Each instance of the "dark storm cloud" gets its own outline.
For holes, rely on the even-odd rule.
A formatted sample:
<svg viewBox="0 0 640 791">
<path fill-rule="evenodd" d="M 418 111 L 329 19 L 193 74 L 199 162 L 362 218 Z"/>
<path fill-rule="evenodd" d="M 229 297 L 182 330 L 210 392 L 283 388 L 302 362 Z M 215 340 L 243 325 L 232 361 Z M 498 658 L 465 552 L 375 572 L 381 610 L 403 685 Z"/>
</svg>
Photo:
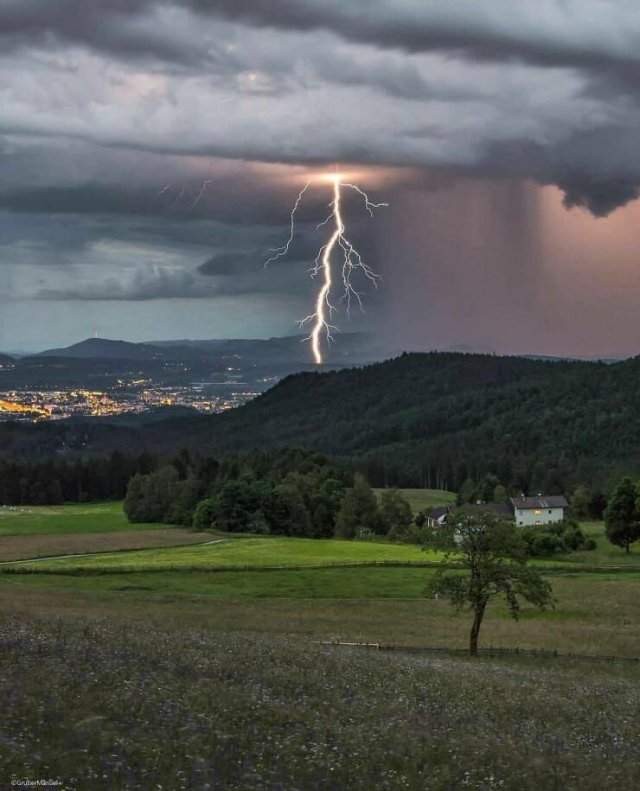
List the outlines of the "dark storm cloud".
<svg viewBox="0 0 640 791">
<path fill-rule="evenodd" d="M 242 273 L 259 274 L 268 258 L 286 241 L 284 235 L 277 238 L 273 237 L 278 247 L 269 246 L 229 249 L 214 254 L 197 267 L 197 272 L 204 276 L 233 277 Z M 293 267 L 305 262 L 308 268 L 317 255 L 325 239 L 315 227 L 302 225 L 296 228 L 296 234 L 290 244 L 286 256 L 276 260 L 269 271 L 272 276 L 274 266 Z M 362 224 L 356 221 L 350 225 L 350 232 L 356 238 L 363 254 L 367 246 L 365 237 L 361 238 Z M 252 239 L 248 237 L 244 242 L 249 243 Z M 255 246 L 255 235 L 253 239 Z"/>
<path fill-rule="evenodd" d="M 55 3 L 7 0 L 0 4 L 0 39 L 5 55 L 0 94 L 4 110 L 0 128 L 15 139 L 65 140 L 174 159 L 182 155 L 215 156 L 241 160 L 317 164 L 345 161 L 488 171 L 505 169 L 505 156 L 516 141 L 542 150 L 521 175 L 566 187 L 568 205 L 583 205 L 601 213 L 626 201 L 640 181 L 640 162 L 634 150 L 623 164 L 609 161 L 607 152 L 618 144 L 602 121 L 613 118 L 624 134 L 637 128 L 640 111 L 637 100 L 640 24 L 632 2 L 605 3 L 600 0 L 542 0 L 534 6 L 498 0 L 475 5 L 456 0 L 444 5 L 406 0 L 376 0 L 363 7 L 335 0 L 250 0 L 175 3 L 152 0 L 61 0 Z M 95 187 L 88 178 L 83 185 L 44 184 L 46 194 L 37 194 L 38 184 L 1 198 L 0 204 L 15 211 L 48 210 L 160 213 L 137 186 L 123 192 L 121 183 Z M 249 224 L 257 220 L 251 206 L 278 206 L 245 183 L 215 186 L 220 202 L 212 195 L 192 207 L 191 218 L 203 217 L 205 210 L 230 214 L 243 201 L 247 210 L 235 213 Z M 593 130 L 594 142 L 588 156 L 575 154 L 567 143 L 583 127 Z M 185 210 L 199 185 L 191 180 L 182 197 L 165 193 L 161 206 Z M 42 90 L 43 79 L 52 79 L 50 93 Z M 23 162 L 25 173 L 33 175 L 34 166 Z"/>
<path fill-rule="evenodd" d="M 190 5 L 201 13 L 223 14 L 229 18 L 263 26 L 304 31 L 323 29 L 350 40 L 403 49 L 409 52 L 422 52 L 438 49 L 466 51 L 471 56 L 490 60 L 515 59 L 550 65 L 602 66 L 608 63 L 639 64 L 637 10 L 633 3 L 604 3 L 599 0 L 543 0 L 533 5 L 516 5 L 508 0 L 469 4 L 463 0 L 450 0 L 445 4 L 412 0 L 380 0 L 368 3 L 366 8 L 339 0 L 282 0 L 276 4 L 267 0 L 219 0 L 213 9 L 206 0 L 190 0 Z"/>
<path fill-rule="evenodd" d="M 265 259 L 265 253 L 258 251 L 249 252 L 243 251 L 230 251 L 214 255 L 198 266 L 197 271 L 201 274 L 207 276 L 232 276 L 245 269 L 255 265 L 256 261 L 260 260 L 260 256 Z"/>
<path fill-rule="evenodd" d="M 466 51 L 473 57 L 492 59 L 520 59 L 542 64 L 602 66 L 609 62 L 639 63 L 636 7 L 632 2 L 607 3 L 600 0 L 542 0 L 534 6 L 516 6 L 508 0 L 474 4 L 458 0 L 440 4 L 418 0 L 376 0 L 365 7 L 340 0 L 247 0 L 187 0 L 182 4 L 147 0 L 58 0 L 54 3 L 38 0 L 7 0 L 0 8 L 0 33 L 9 40 L 48 43 L 54 38 L 85 44 L 107 51 L 135 56 L 142 54 L 191 62 L 205 51 L 197 41 L 179 42 L 150 23 L 155 12 L 190 9 L 204 18 L 222 17 L 252 26 L 291 31 L 329 31 L 345 39 L 379 46 L 398 48 L 414 53 L 440 49 Z"/>
<path fill-rule="evenodd" d="M 327 215 L 327 189 L 310 189 L 298 215 L 299 231 L 289 257 L 264 271 L 264 259 L 287 238 L 290 205 L 311 170 L 336 164 L 397 167 L 398 185 L 375 179 L 373 189 L 395 205 L 394 189 L 441 195 L 469 176 L 489 183 L 513 178 L 560 186 L 567 207 L 579 206 L 601 217 L 639 196 L 640 156 L 636 138 L 640 117 L 640 16 L 634 3 L 597 0 L 541 0 L 537 3 L 400 0 L 372 0 L 366 4 L 336 0 L 186 0 L 0 0 L 0 297 L 58 302 L 145 302 L 193 298 L 204 312 L 206 299 L 279 293 L 295 299 L 312 294 L 307 271 L 323 239 L 314 226 Z M 366 233 L 369 220 L 354 195 L 346 198 L 352 236 L 374 268 L 388 272 L 395 264 Z"/>
<path fill-rule="evenodd" d="M 185 48 L 172 41 L 170 37 L 159 36 L 151 26 L 140 29 L 133 22 L 158 4 L 155 0 L 57 0 L 54 4 L 43 0 L 9 0 L 0 4 L 0 36 L 6 41 L 5 46 L 17 47 L 26 44 L 50 47 L 62 41 L 83 44 L 100 50 L 132 57 L 147 55 L 181 61 L 185 61 Z"/>
<path fill-rule="evenodd" d="M 578 174 L 575 178 L 566 180 L 558 179 L 558 185 L 565 192 L 564 203 L 568 209 L 577 206 L 586 208 L 597 217 L 605 217 L 617 208 L 637 199 L 640 193 L 640 187 L 636 184 L 624 179 L 618 181 L 611 179 L 601 182 L 587 176 Z"/>
</svg>

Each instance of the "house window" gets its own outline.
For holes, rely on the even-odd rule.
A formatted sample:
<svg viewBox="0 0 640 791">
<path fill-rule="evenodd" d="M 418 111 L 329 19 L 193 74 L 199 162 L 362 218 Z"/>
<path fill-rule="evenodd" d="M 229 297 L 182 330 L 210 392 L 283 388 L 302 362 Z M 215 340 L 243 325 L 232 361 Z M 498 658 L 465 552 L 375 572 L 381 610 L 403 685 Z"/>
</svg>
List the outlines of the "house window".
<svg viewBox="0 0 640 791">
<path fill-rule="evenodd" d="M 536 509 L 534 511 L 534 515 L 538 516 L 542 514 L 542 510 Z"/>
</svg>

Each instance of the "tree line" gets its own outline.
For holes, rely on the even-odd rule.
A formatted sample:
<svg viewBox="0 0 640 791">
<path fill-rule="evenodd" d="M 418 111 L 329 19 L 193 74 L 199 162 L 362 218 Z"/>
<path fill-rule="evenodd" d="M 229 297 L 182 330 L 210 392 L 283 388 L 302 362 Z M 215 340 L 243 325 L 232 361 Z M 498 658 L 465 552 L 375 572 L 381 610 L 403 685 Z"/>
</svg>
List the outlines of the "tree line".
<svg viewBox="0 0 640 791">
<path fill-rule="evenodd" d="M 379 499 L 365 478 L 346 465 L 320 454 L 302 450 L 283 449 L 269 452 L 259 452 L 227 457 L 220 461 L 211 458 L 194 462 L 186 452 L 153 472 L 136 474 L 131 479 L 123 505 L 130 522 L 162 522 L 191 526 L 199 530 L 215 529 L 233 533 L 273 534 L 319 538 L 327 537 L 358 538 L 388 535 L 397 537 L 409 531 L 414 523 L 410 505 L 397 490 L 384 491 Z"/>
<path fill-rule="evenodd" d="M 145 474 L 157 469 L 158 458 L 148 453 L 129 455 L 116 451 L 106 457 L 92 457 L 70 461 L 64 460 L 49 460 L 42 462 L 32 462 L 0 460 L 0 505 L 56 505 L 68 502 L 83 502 L 105 500 L 119 500 L 124 498 L 130 479 L 137 473 Z"/>
</svg>

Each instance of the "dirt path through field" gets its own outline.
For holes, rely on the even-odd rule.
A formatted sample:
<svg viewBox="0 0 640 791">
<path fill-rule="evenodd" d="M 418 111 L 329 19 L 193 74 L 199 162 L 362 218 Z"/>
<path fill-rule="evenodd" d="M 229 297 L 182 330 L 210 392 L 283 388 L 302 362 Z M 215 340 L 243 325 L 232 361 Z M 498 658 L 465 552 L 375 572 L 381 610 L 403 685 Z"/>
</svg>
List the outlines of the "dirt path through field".
<svg viewBox="0 0 640 791">
<path fill-rule="evenodd" d="M 177 546 L 202 545 L 216 543 L 225 539 L 204 540 L 210 538 L 208 533 L 194 533 L 178 528 L 168 528 L 163 530 L 143 531 L 122 531 L 105 533 L 54 535 L 36 535 L 0 537 L 0 566 L 8 563 L 60 559 L 70 557 L 84 557 L 117 551 L 165 548 Z"/>
</svg>

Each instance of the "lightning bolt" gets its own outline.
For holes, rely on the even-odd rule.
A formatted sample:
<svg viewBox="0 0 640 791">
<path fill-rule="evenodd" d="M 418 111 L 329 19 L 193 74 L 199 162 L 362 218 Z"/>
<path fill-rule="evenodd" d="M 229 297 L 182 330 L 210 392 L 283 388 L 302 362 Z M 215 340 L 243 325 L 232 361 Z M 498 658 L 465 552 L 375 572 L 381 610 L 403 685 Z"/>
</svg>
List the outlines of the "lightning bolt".
<svg viewBox="0 0 640 791">
<path fill-rule="evenodd" d="M 327 242 L 320 248 L 310 272 L 312 278 L 321 277 L 322 284 L 317 294 L 314 311 L 299 322 L 301 327 L 311 326 L 310 335 L 305 339 L 309 341 L 316 364 L 323 364 L 321 342 L 323 337 L 329 342 L 333 341 L 332 332 L 336 327 L 329 323 L 336 309 L 331 300 L 333 282 L 332 259 L 337 248 L 342 252 L 341 279 L 343 293 L 341 299 L 345 304 L 347 314 L 349 314 L 353 300 L 357 301 L 359 308 L 364 311 L 361 295 L 353 285 L 353 274 L 360 271 L 376 288 L 380 277 L 366 263 L 362 256 L 346 236 L 346 228 L 342 211 L 342 187 L 351 189 L 363 198 L 366 211 L 373 217 L 375 209 L 388 206 L 388 203 L 377 203 L 370 200 L 366 192 L 355 184 L 343 181 L 339 174 L 331 174 L 326 177 L 333 183 L 333 196 L 328 217 L 316 226 L 316 231 L 333 222 L 333 230 Z M 265 266 L 287 255 L 295 235 L 295 218 L 305 193 L 310 186 L 308 181 L 298 195 L 291 212 L 289 237 L 283 246 L 270 250 L 273 254 L 265 262 Z"/>
</svg>

